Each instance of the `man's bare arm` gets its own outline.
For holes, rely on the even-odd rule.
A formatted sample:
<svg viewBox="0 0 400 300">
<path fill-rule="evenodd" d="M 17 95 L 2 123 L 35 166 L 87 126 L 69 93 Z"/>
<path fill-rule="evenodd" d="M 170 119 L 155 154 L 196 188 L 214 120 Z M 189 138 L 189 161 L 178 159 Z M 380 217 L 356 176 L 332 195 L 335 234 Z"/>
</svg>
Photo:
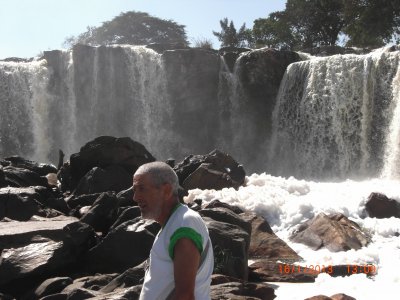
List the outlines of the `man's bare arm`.
<svg viewBox="0 0 400 300">
<path fill-rule="evenodd" d="M 195 281 L 197 272 L 199 265 L 200 259 L 200 255 L 199 251 L 191 239 L 183 238 L 178 240 L 175 246 L 174 251 L 174 270 L 175 288 L 175 292 L 172 299 L 187 300 L 191 300 L 195 299 L 194 297 Z"/>
</svg>

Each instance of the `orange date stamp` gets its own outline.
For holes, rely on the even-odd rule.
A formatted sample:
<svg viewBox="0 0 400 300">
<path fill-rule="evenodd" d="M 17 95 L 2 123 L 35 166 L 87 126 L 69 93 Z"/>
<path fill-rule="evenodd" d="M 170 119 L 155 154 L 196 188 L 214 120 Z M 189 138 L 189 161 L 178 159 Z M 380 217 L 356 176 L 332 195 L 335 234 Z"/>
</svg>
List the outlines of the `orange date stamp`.
<svg viewBox="0 0 400 300">
<path fill-rule="evenodd" d="M 315 275 L 321 273 L 334 274 L 335 270 L 340 268 L 342 270 L 341 273 L 347 273 L 347 275 L 357 274 L 361 274 L 374 275 L 377 273 L 377 269 L 375 265 L 371 264 L 359 265 L 345 265 L 337 266 L 329 265 L 313 264 L 301 266 L 300 265 L 278 264 L 278 270 L 280 274 L 306 274 Z"/>
</svg>

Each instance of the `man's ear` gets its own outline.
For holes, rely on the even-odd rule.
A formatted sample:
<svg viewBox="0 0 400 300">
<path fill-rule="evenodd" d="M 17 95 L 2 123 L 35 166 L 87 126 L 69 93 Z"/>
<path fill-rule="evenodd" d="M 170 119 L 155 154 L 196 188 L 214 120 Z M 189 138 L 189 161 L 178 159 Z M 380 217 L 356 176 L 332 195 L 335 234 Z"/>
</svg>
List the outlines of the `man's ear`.
<svg viewBox="0 0 400 300">
<path fill-rule="evenodd" d="M 163 186 L 163 188 L 164 194 L 167 198 L 172 197 L 173 192 L 172 191 L 172 185 L 168 183 L 165 183 Z"/>
</svg>

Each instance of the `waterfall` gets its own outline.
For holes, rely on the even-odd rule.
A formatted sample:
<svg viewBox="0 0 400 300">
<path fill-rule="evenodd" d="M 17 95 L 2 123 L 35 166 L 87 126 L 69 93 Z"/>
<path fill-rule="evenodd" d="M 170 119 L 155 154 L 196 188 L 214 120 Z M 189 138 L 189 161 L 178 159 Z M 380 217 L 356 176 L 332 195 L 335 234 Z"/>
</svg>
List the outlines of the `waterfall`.
<svg viewBox="0 0 400 300">
<path fill-rule="evenodd" d="M 48 96 L 46 92 L 46 86 L 48 82 L 48 71 L 45 65 L 45 60 L 28 63 L 0 62 L 0 111 L 1 115 L 0 124 L 0 151 L 4 157 L 18 153 L 22 155 L 30 155 L 33 151 L 37 157 L 41 158 L 44 153 L 34 147 L 35 143 L 40 143 L 48 145 L 48 138 L 44 123 L 46 122 L 47 109 L 46 104 L 48 100 Z"/>
<path fill-rule="evenodd" d="M 315 58 L 290 65 L 282 81 L 273 116 L 273 132 L 269 152 L 269 163 L 276 174 L 297 176 L 303 178 L 328 178 L 333 179 L 374 177 L 379 175 L 386 162 L 385 154 L 387 135 L 398 95 L 398 82 L 399 52 L 378 51 L 367 55 L 337 55 L 324 58 Z M 394 150 L 388 150 L 391 154 Z"/>
<path fill-rule="evenodd" d="M 57 162 L 59 149 L 63 150 L 67 156 L 78 151 L 80 147 L 90 140 L 100 135 L 128 136 L 144 144 L 155 156 L 168 155 L 171 138 L 171 113 L 163 63 L 160 55 L 153 50 L 137 46 L 115 46 L 111 47 L 78 47 L 71 51 L 56 51 L 45 54 L 46 59 L 29 63 L 20 63 L 0 62 L 0 104 L 1 118 L 0 153 L 2 157 L 17 154 L 33 160 Z"/>
</svg>

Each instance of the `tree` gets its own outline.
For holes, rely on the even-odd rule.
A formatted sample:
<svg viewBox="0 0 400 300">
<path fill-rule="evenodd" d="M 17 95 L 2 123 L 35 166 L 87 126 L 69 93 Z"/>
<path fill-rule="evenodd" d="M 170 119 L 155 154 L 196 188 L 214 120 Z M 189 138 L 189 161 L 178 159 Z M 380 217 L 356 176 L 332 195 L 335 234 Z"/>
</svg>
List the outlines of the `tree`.
<svg viewBox="0 0 400 300">
<path fill-rule="evenodd" d="M 344 25 L 343 14 L 343 0 L 288 0 L 286 6 L 285 13 L 293 36 L 295 37 L 298 48 L 305 48 L 314 47 L 322 45 L 335 45 L 341 31 Z"/>
<path fill-rule="evenodd" d="M 220 20 L 221 32 L 217 32 L 213 31 L 213 33 L 218 39 L 221 43 L 221 46 L 224 47 L 228 46 L 231 47 L 244 47 L 248 45 L 251 40 L 251 30 L 247 29 L 245 23 L 240 27 L 239 31 L 237 31 L 234 25 L 233 21 L 228 22 L 228 18 L 223 18 L 225 19 Z"/>
<path fill-rule="evenodd" d="M 185 30 L 185 26 L 178 24 L 171 20 L 166 20 L 153 17 L 146 13 L 132 11 L 130 12 L 122 13 L 110 21 L 105 22 L 99 27 L 87 27 L 87 31 L 76 37 L 68 37 L 64 42 L 64 46 L 70 47 L 74 44 L 80 43 L 95 46 L 99 45 L 122 44 L 134 44 L 138 45 L 154 43 L 180 43 L 184 45 L 188 45 L 187 38 Z"/>
<path fill-rule="evenodd" d="M 394 40 L 399 42 L 400 32 L 400 1 L 396 0 L 349 0 L 345 2 L 344 12 L 346 23 L 344 31 L 349 37 L 347 44 L 348 46 L 369 47 L 380 47 Z"/>
<path fill-rule="evenodd" d="M 254 22 L 252 33 L 253 34 L 254 44 L 257 48 L 266 46 L 270 48 L 274 48 L 278 49 L 285 50 L 293 48 L 295 42 L 288 22 L 286 19 L 286 14 L 283 12 L 275 12 L 270 14 L 268 18 L 264 18 L 256 19 Z"/>
</svg>

